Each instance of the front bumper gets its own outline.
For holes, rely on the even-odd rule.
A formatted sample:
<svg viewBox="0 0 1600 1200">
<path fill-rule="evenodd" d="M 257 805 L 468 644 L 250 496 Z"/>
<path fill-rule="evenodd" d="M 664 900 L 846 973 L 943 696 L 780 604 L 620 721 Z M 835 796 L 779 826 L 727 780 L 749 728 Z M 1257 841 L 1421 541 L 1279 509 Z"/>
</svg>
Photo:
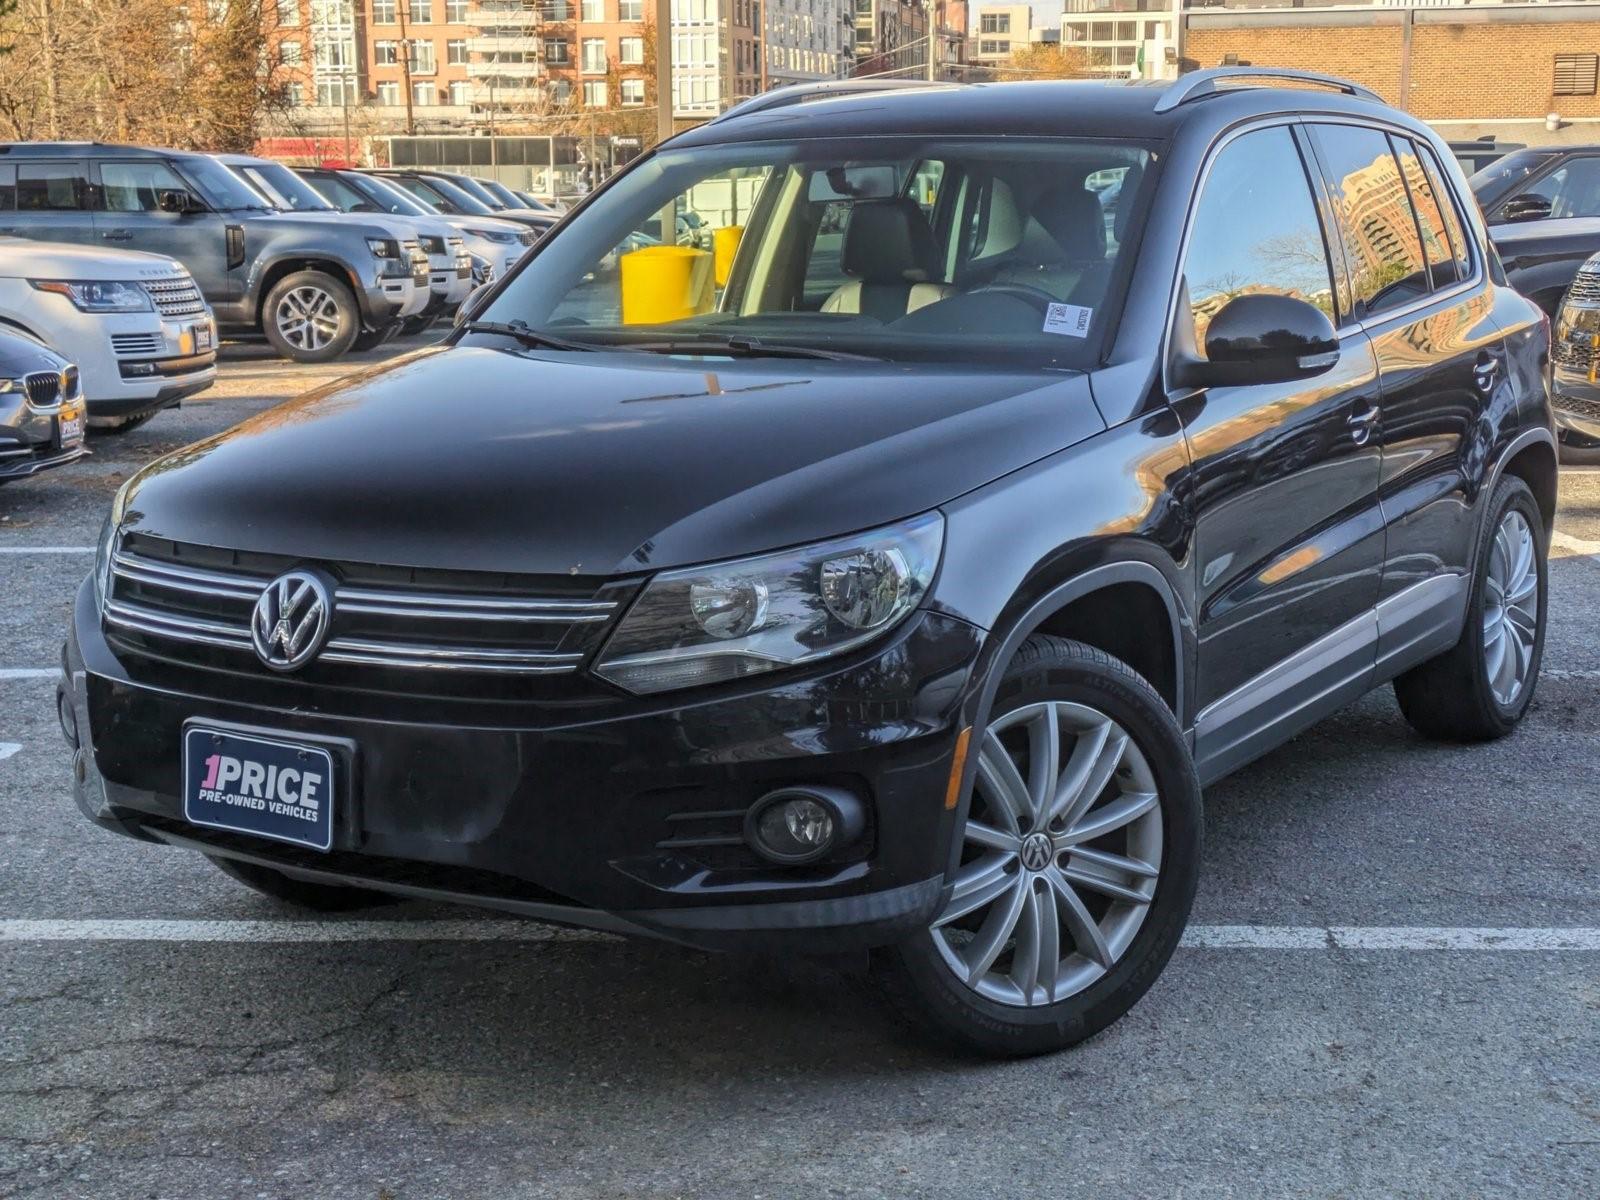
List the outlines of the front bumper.
<svg viewBox="0 0 1600 1200">
<path fill-rule="evenodd" d="M 84 401 L 76 395 L 52 409 L 34 409 L 20 393 L 12 392 L 0 396 L 0 480 L 24 478 L 80 459 L 88 453 L 82 433 L 72 442 L 63 442 L 59 431 L 62 420 L 83 420 L 85 413 Z"/>
<path fill-rule="evenodd" d="M 943 804 L 983 631 L 949 617 L 921 613 L 876 650 L 809 673 L 687 700 L 607 700 L 554 711 L 437 699 L 387 702 L 240 674 L 166 669 L 114 651 L 101 632 L 89 583 L 79 591 L 62 690 L 78 741 L 76 800 L 90 820 L 119 832 L 262 862 L 303 877 L 498 908 L 569 924 L 650 934 L 710 948 L 765 947 L 831 951 L 892 942 L 925 925 L 937 908 L 955 816 Z M 182 820 L 180 743 L 182 726 L 192 718 L 335 746 L 345 782 L 328 854 L 193 826 Z M 738 830 L 751 803 L 774 788 L 805 783 L 848 788 L 870 813 L 863 837 L 817 865 L 782 867 L 764 863 L 743 845 L 661 846 L 687 827 Z"/>
<path fill-rule="evenodd" d="M 64 297 L 40 293 L 28 316 L 38 335 L 49 344 L 66 350 L 78 368 L 90 418 L 130 416 L 157 409 L 210 387 L 216 379 L 217 327 L 210 314 L 168 319 L 158 313 L 82 314 Z"/>
</svg>

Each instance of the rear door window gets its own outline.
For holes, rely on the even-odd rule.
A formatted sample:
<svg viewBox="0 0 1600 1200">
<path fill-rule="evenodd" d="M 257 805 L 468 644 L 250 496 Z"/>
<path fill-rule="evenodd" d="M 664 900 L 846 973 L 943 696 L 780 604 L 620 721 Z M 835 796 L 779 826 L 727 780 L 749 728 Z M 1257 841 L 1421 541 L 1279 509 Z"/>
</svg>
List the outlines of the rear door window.
<svg viewBox="0 0 1600 1200">
<path fill-rule="evenodd" d="M 1438 195 L 1425 172 L 1415 147 L 1408 139 L 1391 136 L 1391 145 L 1397 157 L 1418 222 L 1423 247 L 1430 271 L 1433 287 L 1437 289 L 1448 286 L 1458 280 L 1456 264 Z"/>
<path fill-rule="evenodd" d="M 23 211 L 78 211 L 86 208 L 87 181 L 83 164 L 70 162 L 35 162 L 19 164 L 17 170 L 17 208 Z"/>
<path fill-rule="evenodd" d="M 158 161 L 106 162 L 100 165 L 102 209 L 113 212 L 159 212 L 159 194 L 164 191 L 189 192 L 187 184 L 166 164 Z"/>
<path fill-rule="evenodd" d="M 17 170 L 15 164 L 0 164 L 0 211 L 10 211 L 16 209 L 16 188 Z"/>
<path fill-rule="evenodd" d="M 1414 302 L 1430 293 L 1428 262 L 1421 232 L 1401 168 L 1386 134 L 1376 129 L 1350 125 L 1319 124 L 1310 126 L 1332 195 L 1334 211 L 1350 270 L 1358 317 L 1376 315 Z"/>
<path fill-rule="evenodd" d="M 1289 296 L 1308 302 L 1333 318 L 1332 278 L 1323 234 L 1310 184 L 1293 136 L 1285 126 L 1247 132 L 1224 145 L 1209 168 L 1189 232 L 1183 272 L 1193 319 L 1196 347 L 1203 347 L 1209 322 L 1231 300 L 1241 295 L 1267 293 Z"/>
</svg>

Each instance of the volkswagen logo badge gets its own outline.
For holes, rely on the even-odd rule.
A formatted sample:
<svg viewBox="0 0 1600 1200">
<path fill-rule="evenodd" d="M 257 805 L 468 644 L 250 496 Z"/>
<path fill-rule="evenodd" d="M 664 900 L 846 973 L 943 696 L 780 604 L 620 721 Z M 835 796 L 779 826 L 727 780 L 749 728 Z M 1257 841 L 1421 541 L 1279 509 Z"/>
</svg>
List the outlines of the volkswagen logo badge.
<svg viewBox="0 0 1600 1200">
<path fill-rule="evenodd" d="M 1031 872 L 1042 872 L 1050 863 L 1053 856 L 1053 845 L 1050 838 L 1042 833 L 1035 833 L 1023 840 L 1020 856 L 1022 865 Z"/>
<path fill-rule="evenodd" d="M 267 586 L 255 604 L 251 622 L 252 643 L 260 661 L 275 671 L 293 671 L 306 664 L 319 652 L 327 638 L 332 618 L 332 599 L 329 587 L 319 575 L 305 570 L 294 570 L 279 576 Z"/>
</svg>

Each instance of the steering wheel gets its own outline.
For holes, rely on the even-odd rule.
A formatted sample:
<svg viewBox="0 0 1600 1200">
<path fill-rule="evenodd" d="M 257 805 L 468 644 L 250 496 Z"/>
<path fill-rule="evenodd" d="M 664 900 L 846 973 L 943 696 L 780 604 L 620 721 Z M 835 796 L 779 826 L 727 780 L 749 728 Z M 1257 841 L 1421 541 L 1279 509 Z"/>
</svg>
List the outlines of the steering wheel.
<svg viewBox="0 0 1600 1200">
<path fill-rule="evenodd" d="M 1003 282 L 988 284 L 972 289 L 966 295 L 993 294 L 1008 295 L 1038 309 L 1041 315 L 1048 315 L 1050 306 L 1061 303 L 1056 297 L 1041 289 L 1026 284 Z"/>
</svg>

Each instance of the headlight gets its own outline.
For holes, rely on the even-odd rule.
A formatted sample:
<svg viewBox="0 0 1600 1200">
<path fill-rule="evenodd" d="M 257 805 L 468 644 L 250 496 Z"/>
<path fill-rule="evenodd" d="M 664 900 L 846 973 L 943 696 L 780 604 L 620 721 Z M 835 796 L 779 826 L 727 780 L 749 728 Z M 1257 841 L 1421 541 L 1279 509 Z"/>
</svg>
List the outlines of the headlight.
<svg viewBox="0 0 1600 1200">
<path fill-rule="evenodd" d="M 401 257 L 401 250 L 398 242 L 394 239 L 378 238 L 367 238 L 367 245 L 374 256 L 380 259 L 397 259 Z"/>
<path fill-rule="evenodd" d="M 115 495 L 111 508 L 102 526 L 97 544 L 93 581 L 98 609 L 102 610 L 110 591 L 111 566 L 120 526 L 125 514 L 127 503 L 131 490 L 140 475 L 136 474 L 124 483 Z"/>
<path fill-rule="evenodd" d="M 137 312 L 153 311 L 149 296 L 138 283 L 115 281 L 76 282 L 44 280 L 29 280 L 31 286 L 37 290 L 66 296 L 80 311 L 98 313 Z"/>
<path fill-rule="evenodd" d="M 634 693 L 650 693 L 735 679 L 846 652 L 893 628 L 921 603 L 933 578 L 942 546 L 943 518 L 933 513 L 882 529 L 767 556 L 660 574 L 652 578 L 610 639 L 595 669 L 596 674 Z"/>
<path fill-rule="evenodd" d="M 517 242 L 517 234 L 487 229 L 476 229 L 468 228 L 466 232 L 495 243 L 504 244 L 511 244 Z"/>
</svg>

